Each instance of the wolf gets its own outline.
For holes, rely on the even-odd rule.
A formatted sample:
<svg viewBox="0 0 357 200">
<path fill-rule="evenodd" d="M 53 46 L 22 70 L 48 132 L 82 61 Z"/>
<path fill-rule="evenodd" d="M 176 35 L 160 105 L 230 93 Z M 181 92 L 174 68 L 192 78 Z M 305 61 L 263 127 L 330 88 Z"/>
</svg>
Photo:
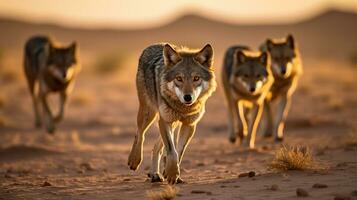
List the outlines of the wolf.
<svg viewBox="0 0 357 200">
<path fill-rule="evenodd" d="M 223 87 L 228 106 L 229 130 L 229 138 L 230 142 L 235 143 L 238 135 L 242 144 L 243 139 L 248 136 L 245 144 L 250 148 L 254 148 L 256 132 L 258 127 L 263 110 L 264 105 L 264 101 L 269 92 L 274 80 L 270 66 L 270 56 L 267 51 L 261 52 L 252 51 L 248 46 L 232 46 L 226 51 L 224 59 L 224 65 L 222 69 L 222 79 Z"/>
<path fill-rule="evenodd" d="M 205 45 L 201 50 L 194 50 L 183 47 L 178 47 L 166 43 L 164 44 L 155 44 L 146 48 L 141 55 L 139 61 L 136 79 L 137 92 L 139 101 L 139 109 L 137 117 L 137 132 L 129 155 L 128 162 L 130 169 L 137 170 L 141 163 L 143 158 L 143 146 L 145 134 L 152 123 L 158 116 L 158 123 L 160 132 L 160 136 L 152 151 L 152 164 L 149 176 L 152 182 L 164 181 L 160 172 L 160 162 L 164 147 L 166 154 L 166 160 L 164 174 L 169 184 L 173 184 L 181 182 L 180 173 L 180 165 L 185 151 L 196 130 L 196 126 L 204 114 L 206 101 L 216 89 L 216 84 L 213 66 L 213 47 L 209 44 Z"/>
<path fill-rule="evenodd" d="M 42 127 L 42 120 L 43 120 L 48 133 L 53 134 L 55 131 L 55 123 L 59 122 L 63 118 L 65 105 L 67 98 L 73 87 L 75 77 L 79 70 L 80 66 L 77 54 L 77 46 L 75 42 L 66 47 L 57 45 L 47 36 L 32 36 L 26 43 L 24 49 L 24 70 L 30 93 L 32 98 L 35 117 L 35 127 Z M 47 99 L 48 94 L 54 92 L 59 93 L 60 99 L 60 107 L 58 115 L 53 116 L 48 104 Z M 41 118 L 39 104 L 42 106 L 43 114 L 43 119 Z"/>
<path fill-rule="evenodd" d="M 286 38 L 280 39 L 268 39 L 261 45 L 260 50 L 265 50 L 270 52 L 271 58 L 271 66 L 275 81 L 265 102 L 265 108 L 263 116 L 263 121 L 267 122 L 264 133 L 265 137 L 271 137 L 274 133 L 275 137 L 275 140 L 279 142 L 283 140 L 285 121 L 288 115 L 292 96 L 296 89 L 298 81 L 303 72 L 301 58 L 298 46 L 293 36 L 290 33 Z"/>
</svg>

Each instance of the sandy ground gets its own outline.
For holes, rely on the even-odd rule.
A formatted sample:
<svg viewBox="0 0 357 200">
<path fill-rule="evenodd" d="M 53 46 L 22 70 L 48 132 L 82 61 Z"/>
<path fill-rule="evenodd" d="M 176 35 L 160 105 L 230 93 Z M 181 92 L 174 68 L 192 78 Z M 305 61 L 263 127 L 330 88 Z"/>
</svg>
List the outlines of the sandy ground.
<svg viewBox="0 0 357 200">
<path fill-rule="evenodd" d="M 148 132 L 144 150 L 144 160 L 138 172 L 131 172 L 127 166 L 127 158 L 133 139 L 136 128 L 135 122 L 138 106 L 134 82 L 135 66 L 133 61 L 129 70 L 121 70 L 110 75 L 97 75 L 85 68 L 78 77 L 76 86 L 66 111 L 64 121 L 60 124 L 54 136 L 47 135 L 42 129 L 35 129 L 33 123 L 32 103 L 20 70 L 15 78 L 1 78 L 0 133 L 0 199 L 147 199 L 146 192 L 164 187 L 167 183 L 151 184 L 146 175 L 150 166 L 150 154 L 154 141 L 158 135 L 156 123 Z M 311 147 L 315 159 L 325 170 L 293 171 L 279 172 L 268 170 L 267 166 L 273 158 L 276 150 L 280 148 L 280 144 L 276 144 L 271 140 L 258 137 L 256 150 L 251 150 L 228 143 L 226 108 L 220 86 L 208 103 L 206 114 L 199 125 L 196 134 L 185 155 L 182 166 L 182 177 L 187 183 L 176 186 L 179 190 L 177 199 L 296 199 L 296 188 L 304 188 L 309 194 L 308 199 L 332 199 L 337 195 L 344 195 L 356 200 L 357 172 L 357 138 L 357 108 L 356 69 L 341 63 L 322 62 L 311 60 L 305 63 L 305 73 L 296 92 L 287 124 L 285 145 L 305 145 Z M 237 177 L 242 173 L 251 171 L 256 173 L 256 177 Z M 326 183 L 328 188 L 318 189 L 311 187 L 316 183 Z M 270 189 L 273 184 L 279 188 L 275 191 Z M 217 73 L 221 69 L 217 63 Z"/>
</svg>

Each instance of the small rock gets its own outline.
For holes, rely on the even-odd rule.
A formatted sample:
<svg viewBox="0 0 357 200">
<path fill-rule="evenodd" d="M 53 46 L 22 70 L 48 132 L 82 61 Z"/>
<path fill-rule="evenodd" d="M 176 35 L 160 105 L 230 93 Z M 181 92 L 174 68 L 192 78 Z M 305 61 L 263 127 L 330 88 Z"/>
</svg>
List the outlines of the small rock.
<svg viewBox="0 0 357 200">
<path fill-rule="evenodd" d="M 296 193 L 298 197 L 305 197 L 309 196 L 308 192 L 305 190 L 301 188 L 297 188 Z"/>
<path fill-rule="evenodd" d="M 192 190 L 191 193 L 194 194 L 202 194 L 207 192 L 203 190 L 202 190 Z"/>
<path fill-rule="evenodd" d="M 125 178 L 122 180 L 126 182 L 132 180 L 129 178 Z"/>
<path fill-rule="evenodd" d="M 50 182 L 46 181 L 42 184 L 42 187 L 52 186 L 52 184 Z"/>
<path fill-rule="evenodd" d="M 195 165 L 199 167 L 205 166 L 205 164 L 206 163 L 200 162 Z"/>
<path fill-rule="evenodd" d="M 269 190 L 276 191 L 279 189 L 278 185 L 274 184 L 270 186 L 272 187 L 269 188 Z"/>
<path fill-rule="evenodd" d="M 219 186 L 222 188 L 226 188 L 228 186 L 224 185 Z"/>
<path fill-rule="evenodd" d="M 80 167 L 88 171 L 94 171 L 95 170 L 91 164 L 92 163 L 82 163 L 81 162 Z"/>
<path fill-rule="evenodd" d="M 328 186 L 329 185 L 319 183 L 315 183 L 312 187 L 313 188 L 327 188 Z"/>
<path fill-rule="evenodd" d="M 334 199 L 335 200 L 351 200 L 351 197 L 347 195 L 339 194 L 337 194 Z"/>
<path fill-rule="evenodd" d="M 242 177 L 254 177 L 255 176 L 255 172 L 253 171 L 249 171 L 251 172 L 243 173 L 242 173 L 237 176 L 241 178 Z"/>
</svg>

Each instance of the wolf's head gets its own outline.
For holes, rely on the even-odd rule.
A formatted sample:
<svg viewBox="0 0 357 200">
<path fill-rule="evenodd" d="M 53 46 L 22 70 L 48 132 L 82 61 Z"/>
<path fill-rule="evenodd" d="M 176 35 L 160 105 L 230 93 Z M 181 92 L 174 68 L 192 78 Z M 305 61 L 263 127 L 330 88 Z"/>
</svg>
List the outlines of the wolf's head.
<svg viewBox="0 0 357 200">
<path fill-rule="evenodd" d="M 268 77 L 270 74 L 270 57 L 268 52 L 262 52 L 259 54 L 248 51 L 237 50 L 234 54 L 232 70 L 231 76 L 229 79 L 230 84 L 236 89 L 243 92 L 251 94 L 258 94 L 261 90 L 266 82 L 268 81 Z"/>
<path fill-rule="evenodd" d="M 74 67 L 77 63 L 76 53 L 77 49 L 77 45 L 74 41 L 72 44 L 67 47 L 56 47 L 51 45 L 49 55 L 48 64 L 50 73 L 57 79 L 63 81 L 61 82 L 65 82 L 71 79 L 74 73 Z"/>
<path fill-rule="evenodd" d="M 166 70 L 164 78 L 168 88 L 175 97 L 182 103 L 189 106 L 193 104 L 201 97 L 213 90 L 212 81 L 214 79 L 214 75 L 212 70 L 213 60 L 213 51 L 212 46 L 208 44 L 199 51 L 195 51 L 184 49 L 176 50 L 168 44 L 166 44 L 163 49 L 164 62 Z"/>
<path fill-rule="evenodd" d="M 295 41 L 292 35 L 288 35 L 283 41 L 274 41 L 270 39 L 267 40 L 266 43 L 267 50 L 270 52 L 272 60 L 272 70 L 275 77 L 284 78 L 286 78 L 290 76 L 292 72 L 294 65 L 293 66 L 293 61 L 296 56 L 296 46 Z"/>
</svg>

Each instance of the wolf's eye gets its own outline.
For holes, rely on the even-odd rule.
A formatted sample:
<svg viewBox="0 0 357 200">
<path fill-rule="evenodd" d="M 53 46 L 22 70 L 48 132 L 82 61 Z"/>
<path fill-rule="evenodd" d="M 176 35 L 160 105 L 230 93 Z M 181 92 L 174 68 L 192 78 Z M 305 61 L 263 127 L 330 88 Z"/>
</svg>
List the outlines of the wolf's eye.
<svg viewBox="0 0 357 200">
<path fill-rule="evenodd" d="M 199 81 L 200 79 L 200 77 L 196 76 L 194 76 L 193 81 Z"/>
<path fill-rule="evenodd" d="M 258 79 L 260 79 L 262 76 L 259 74 L 257 74 L 256 77 Z"/>
<path fill-rule="evenodd" d="M 243 78 L 248 78 L 248 75 L 246 74 L 242 75 L 245 77 Z"/>
<path fill-rule="evenodd" d="M 177 81 L 182 82 L 183 81 L 182 78 L 183 77 L 177 76 L 176 79 Z"/>
</svg>

